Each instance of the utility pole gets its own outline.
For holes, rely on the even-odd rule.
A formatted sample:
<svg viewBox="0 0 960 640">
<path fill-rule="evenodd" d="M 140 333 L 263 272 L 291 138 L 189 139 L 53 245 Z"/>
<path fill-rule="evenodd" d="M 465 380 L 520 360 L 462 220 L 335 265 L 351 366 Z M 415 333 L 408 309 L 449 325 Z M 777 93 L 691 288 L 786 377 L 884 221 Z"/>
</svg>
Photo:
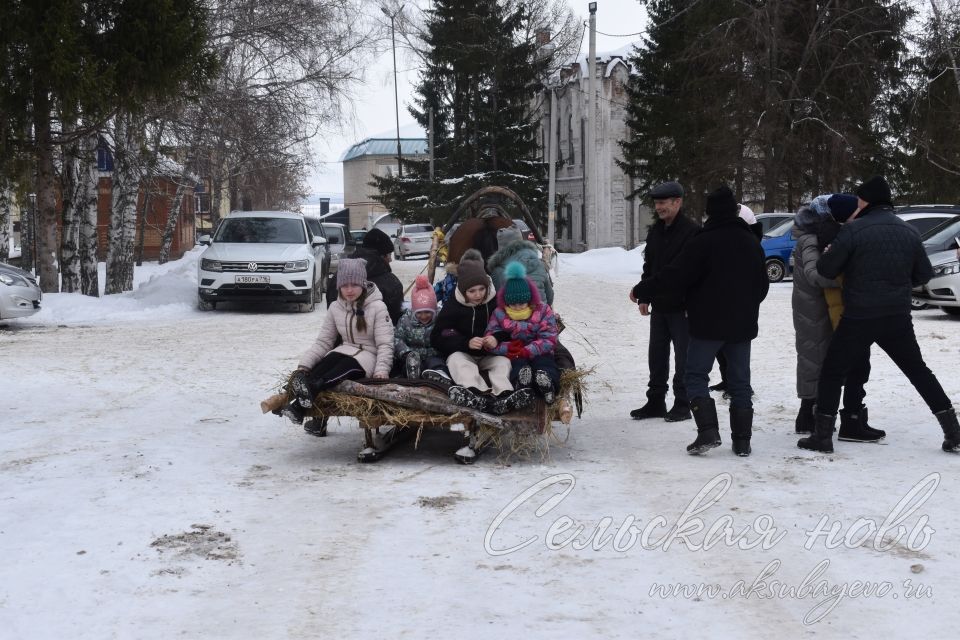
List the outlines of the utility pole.
<svg viewBox="0 0 960 640">
<path fill-rule="evenodd" d="M 395 18 L 403 9 L 405 5 L 401 5 L 394 14 L 390 14 L 385 7 L 381 7 L 381 11 L 390 18 L 393 62 L 394 87 L 395 91 L 395 109 L 397 136 L 396 141 L 397 145 L 398 177 L 402 178 L 401 146 L 400 139 L 399 114 L 398 95 L 396 57 L 395 28 Z"/>
<path fill-rule="evenodd" d="M 432 183 L 434 179 L 434 134 L 433 111 L 432 107 L 430 107 L 428 113 L 428 127 L 429 125 L 428 133 L 429 137 L 428 141 L 429 145 L 429 181 Z"/>
<path fill-rule="evenodd" d="M 595 89 L 594 84 L 596 49 L 596 20 L 597 2 L 590 2 L 588 6 L 589 12 L 589 50 L 587 64 L 587 110 L 586 137 L 586 151 L 584 161 L 585 179 L 585 200 L 587 223 L 587 235 L 588 249 L 599 247 L 597 224 L 599 197 L 597 191 L 596 175 L 595 120 Z"/>
<path fill-rule="evenodd" d="M 550 246 L 556 246 L 555 230 L 556 208 L 556 172 L 557 150 L 556 130 L 558 125 L 556 93 L 554 87 L 549 87 L 550 95 L 550 116 L 548 152 L 549 171 L 548 204 L 548 221 L 547 236 Z"/>
</svg>

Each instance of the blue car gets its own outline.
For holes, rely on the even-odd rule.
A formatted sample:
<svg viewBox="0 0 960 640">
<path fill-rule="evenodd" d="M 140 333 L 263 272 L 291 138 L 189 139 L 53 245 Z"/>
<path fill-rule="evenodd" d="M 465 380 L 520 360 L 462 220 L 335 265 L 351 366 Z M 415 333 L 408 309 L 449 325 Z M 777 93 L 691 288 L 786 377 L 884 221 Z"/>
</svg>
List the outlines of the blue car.
<svg viewBox="0 0 960 640">
<path fill-rule="evenodd" d="M 796 242 L 791 233 L 794 224 L 792 218 L 777 226 L 765 234 L 761 242 L 765 255 L 766 270 L 769 282 L 774 283 L 780 282 L 792 272 L 792 263 L 791 256 Z"/>
</svg>

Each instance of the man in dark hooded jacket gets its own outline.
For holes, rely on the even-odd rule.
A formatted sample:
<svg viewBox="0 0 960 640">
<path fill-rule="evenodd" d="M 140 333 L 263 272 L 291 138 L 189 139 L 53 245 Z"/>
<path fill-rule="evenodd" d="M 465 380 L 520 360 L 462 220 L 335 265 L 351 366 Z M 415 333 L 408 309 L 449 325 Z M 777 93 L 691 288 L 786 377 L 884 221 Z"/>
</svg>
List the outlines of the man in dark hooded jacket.
<svg viewBox="0 0 960 640">
<path fill-rule="evenodd" d="M 960 453 L 960 428 L 954 408 L 936 377 L 925 363 L 916 339 L 911 317 L 911 289 L 929 281 L 933 273 L 931 264 L 916 230 L 895 215 L 890 187 L 882 176 L 875 176 L 857 188 L 859 210 L 853 222 L 844 225 L 816 263 L 820 276 L 832 279 L 843 273 L 843 313 L 831 339 L 818 380 L 814 435 L 797 441 L 800 448 L 824 452 L 833 452 L 833 436 L 843 381 L 852 365 L 869 357 L 869 348 L 874 343 L 881 347 L 905 375 L 935 415 L 944 433 L 943 451 Z"/>
<path fill-rule="evenodd" d="M 388 235 L 379 228 L 373 228 L 365 236 L 361 246 L 356 249 L 350 258 L 361 258 L 366 261 L 367 279 L 375 284 L 380 292 L 387 307 L 392 322 L 395 326 L 403 313 L 402 307 L 404 298 L 403 287 L 400 281 L 393 272 L 389 264 L 393 254 L 393 244 Z M 334 277 L 328 282 L 327 297 L 328 308 L 338 296 Z"/>
<path fill-rule="evenodd" d="M 730 422 L 734 452 L 741 456 L 749 456 L 753 414 L 750 379 L 750 358 L 751 342 L 758 334 L 759 305 L 768 293 L 769 283 L 765 270 L 763 249 L 745 221 L 738 216 L 739 208 L 732 191 L 724 185 L 708 195 L 706 206 L 707 221 L 699 232 L 687 242 L 681 254 L 656 276 L 638 284 L 633 291 L 638 299 L 666 291 L 675 292 L 685 298 L 690 335 L 686 361 L 685 383 L 698 433 L 697 438 L 686 450 L 692 454 L 699 454 L 721 444 L 716 406 L 708 394 L 709 374 L 717 353 L 723 351 L 727 359 L 728 389 L 731 397 Z"/>
</svg>

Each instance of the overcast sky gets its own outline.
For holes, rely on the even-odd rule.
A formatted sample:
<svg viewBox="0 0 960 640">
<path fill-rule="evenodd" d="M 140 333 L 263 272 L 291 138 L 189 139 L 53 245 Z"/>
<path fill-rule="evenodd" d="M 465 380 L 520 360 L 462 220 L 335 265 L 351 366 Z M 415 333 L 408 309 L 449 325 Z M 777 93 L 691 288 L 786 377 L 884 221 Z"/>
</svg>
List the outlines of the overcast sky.
<svg viewBox="0 0 960 640">
<path fill-rule="evenodd" d="M 393 70 L 391 53 L 388 48 L 385 53 L 372 60 L 365 73 L 365 83 L 355 89 L 354 115 L 353 122 L 337 133 L 318 136 L 313 146 L 316 163 L 315 170 L 309 179 L 309 187 L 313 193 L 343 193 L 342 168 L 339 159 L 343 152 L 353 144 L 368 137 L 382 133 L 395 134 L 395 118 L 393 84 Z M 597 0 L 597 53 L 617 49 L 637 39 L 637 36 L 626 37 L 613 37 L 601 34 L 626 34 L 640 32 L 646 25 L 645 11 L 637 0 Z M 398 46 L 398 81 L 401 128 L 415 122 L 405 108 L 412 100 L 413 86 L 418 80 L 417 61 L 413 56 L 404 55 Z M 587 1 L 575 0 L 569 4 L 585 21 L 588 15 Z M 588 48 L 588 35 L 584 35 L 580 56 L 585 56 Z M 418 11 L 412 2 L 403 11 Z"/>
</svg>

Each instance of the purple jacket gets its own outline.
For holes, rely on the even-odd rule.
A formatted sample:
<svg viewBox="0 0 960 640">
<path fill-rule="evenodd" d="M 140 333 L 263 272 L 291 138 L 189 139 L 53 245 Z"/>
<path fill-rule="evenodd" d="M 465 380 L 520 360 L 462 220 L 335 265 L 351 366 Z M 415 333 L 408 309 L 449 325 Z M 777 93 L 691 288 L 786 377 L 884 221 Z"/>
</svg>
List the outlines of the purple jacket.
<svg viewBox="0 0 960 640">
<path fill-rule="evenodd" d="M 497 293 L 497 306 L 488 322 L 486 335 L 493 335 L 498 341 L 497 347 L 488 351 L 492 354 L 506 356 L 510 341 L 519 340 L 529 351 L 531 357 L 552 354 L 555 350 L 557 339 L 557 329 L 556 318 L 550 306 L 543 302 L 535 283 L 527 278 L 532 294 L 530 305 L 533 309 L 532 315 L 526 320 L 513 320 L 506 313 L 504 297 L 505 286 Z"/>
</svg>

